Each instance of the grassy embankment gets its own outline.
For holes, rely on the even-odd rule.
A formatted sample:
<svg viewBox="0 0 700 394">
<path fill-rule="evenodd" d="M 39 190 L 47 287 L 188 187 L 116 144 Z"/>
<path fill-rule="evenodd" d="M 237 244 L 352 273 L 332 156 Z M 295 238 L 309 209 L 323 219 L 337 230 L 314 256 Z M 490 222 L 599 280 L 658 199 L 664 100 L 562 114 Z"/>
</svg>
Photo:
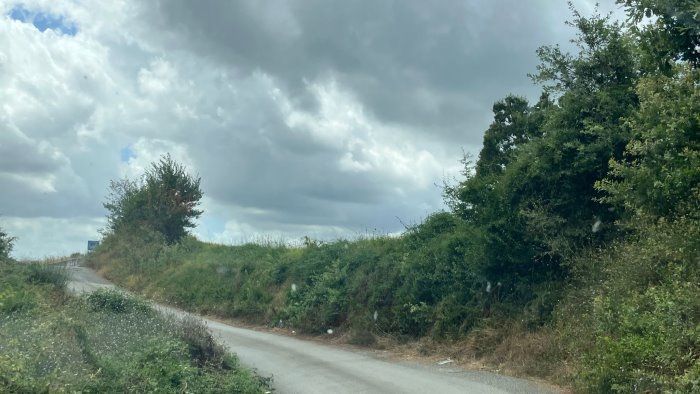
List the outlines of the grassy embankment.
<svg viewBox="0 0 700 394">
<path fill-rule="evenodd" d="M 320 334 L 331 328 L 355 344 L 372 346 L 389 338 L 396 342 L 420 340 L 418 350 L 426 355 L 437 349 L 451 349 L 448 355 L 460 361 L 475 360 L 515 374 L 540 377 L 587 392 L 603 392 L 606 387 L 615 387 L 621 392 L 668 389 L 686 393 L 699 389 L 700 366 L 698 362 L 700 315 L 700 273 L 698 269 L 700 226 L 695 220 L 650 225 L 640 234 L 613 243 L 608 248 L 582 253 L 571 265 L 571 279 L 564 282 L 547 282 L 525 290 L 494 278 L 490 284 L 475 275 L 468 252 L 480 241 L 450 214 L 437 214 L 399 238 L 381 237 L 321 244 L 312 242 L 297 248 L 274 245 L 223 246 L 205 243 L 190 238 L 170 247 L 158 241 L 158 236 L 137 234 L 110 237 L 88 261 L 116 282 L 149 296 L 194 311 Z"/>
<path fill-rule="evenodd" d="M 215 343 L 204 327 L 196 321 L 182 321 L 163 317 L 144 302 L 117 292 L 102 290 L 82 298 L 66 293 L 66 271 L 59 266 L 40 264 L 21 264 L 0 261 L 0 391 L 10 393 L 71 392 L 98 393 L 156 393 L 225 393 L 238 392 L 245 393 L 266 392 L 266 384 L 252 373 L 240 367 L 236 358 Z"/>
</svg>

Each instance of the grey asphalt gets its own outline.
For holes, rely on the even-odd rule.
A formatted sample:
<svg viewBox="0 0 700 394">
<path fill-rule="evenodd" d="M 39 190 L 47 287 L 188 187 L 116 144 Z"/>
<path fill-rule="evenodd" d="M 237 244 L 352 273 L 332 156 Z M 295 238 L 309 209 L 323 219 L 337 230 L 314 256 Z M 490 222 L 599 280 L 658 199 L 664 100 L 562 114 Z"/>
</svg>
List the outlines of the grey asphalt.
<svg viewBox="0 0 700 394">
<path fill-rule="evenodd" d="M 341 348 L 331 345 L 232 326 L 198 316 L 204 321 L 214 336 L 237 354 L 242 364 L 255 369 L 259 375 L 273 378 L 272 386 L 279 393 L 454 393 L 482 393 L 486 394 L 507 393 L 557 393 L 552 389 L 533 382 L 480 371 L 468 371 L 453 367 L 394 361 L 382 359 L 375 352 Z M 88 268 L 77 266 L 68 266 L 72 278 L 68 287 L 77 293 L 90 292 L 102 287 L 114 287 L 111 283 L 101 278 Z M 187 313 L 162 305 L 156 305 L 162 312 L 183 316 Z"/>
</svg>

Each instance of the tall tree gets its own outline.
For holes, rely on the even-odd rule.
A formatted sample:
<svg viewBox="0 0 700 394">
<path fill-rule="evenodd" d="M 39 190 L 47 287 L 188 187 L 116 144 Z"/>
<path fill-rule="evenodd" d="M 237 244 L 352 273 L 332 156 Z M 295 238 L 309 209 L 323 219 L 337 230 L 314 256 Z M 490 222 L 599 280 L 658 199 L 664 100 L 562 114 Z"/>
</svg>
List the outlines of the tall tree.
<svg viewBox="0 0 700 394">
<path fill-rule="evenodd" d="M 536 119 L 529 115 L 549 103 L 547 95 L 543 95 L 537 107 L 531 108 L 525 98 L 510 95 L 504 99 L 497 102 L 493 105 L 494 120 L 484 135 L 483 146 L 476 164 L 476 170 L 481 176 L 496 175 L 501 174 L 503 170 L 513 159 L 519 146 L 541 135 L 540 126 Z"/>
<path fill-rule="evenodd" d="M 0 227 L 0 261 L 9 258 L 9 255 L 12 250 L 13 244 L 16 238 L 10 236 Z"/>
<path fill-rule="evenodd" d="M 610 158 L 620 158 L 629 139 L 629 131 L 623 127 L 623 119 L 636 108 L 638 101 L 634 87 L 637 77 L 633 43 L 621 25 L 599 15 L 586 18 L 573 10 L 574 17 L 570 24 L 579 31 L 575 41 L 580 51 L 574 55 L 562 52 L 559 47 L 542 47 L 538 52 L 542 62 L 533 80 L 544 85 L 544 93 L 538 104 L 531 108 L 524 99 L 510 96 L 494 105 L 494 121 L 484 135 L 484 145 L 476 165 L 465 170 L 466 180 L 455 188 L 447 190 L 455 212 L 467 221 L 483 230 L 484 236 L 481 270 L 488 277 L 511 278 L 512 282 L 529 283 L 560 277 L 567 269 L 561 264 L 589 243 L 601 241 L 606 234 L 596 222 L 610 223 L 617 218 L 618 212 L 609 210 L 610 206 L 595 201 L 601 194 L 593 185 L 607 175 Z"/>
<path fill-rule="evenodd" d="M 201 215 L 202 211 L 197 209 L 203 193 L 200 188 L 201 178 L 191 176 L 182 165 L 173 160 L 169 154 L 164 156 L 157 162 L 153 163 L 139 181 L 126 179 L 118 181 L 112 181 L 110 185 L 110 194 L 104 206 L 109 212 L 108 217 L 108 226 L 111 231 L 116 232 L 136 226 L 146 227 L 162 234 L 169 243 L 175 243 L 187 234 L 187 229 L 195 227 L 194 219 Z"/>
<path fill-rule="evenodd" d="M 597 220 L 610 223 L 620 214 L 595 200 L 601 195 L 594 187 L 595 182 L 605 177 L 609 168 L 609 160 L 620 158 L 630 137 L 629 130 L 623 126 L 624 120 L 639 105 L 635 87 L 638 76 L 634 44 L 621 24 L 597 15 L 586 18 L 575 11 L 572 23 L 579 31 L 575 42 L 579 48 L 578 56 L 563 54 L 558 47 L 542 47 L 538 52 L 543 61 L 533 79 L 544 84 L 546 90 L 560 95 L 555 106 L 549 111 L 543 129 L 544 136 L 520 156 L 522 173 L 511 178 L 522 191 L 533 191 L 537 201 L 531 202 L 530 218 L 545 219 L 543 215 L 556 219 L 562 225 L 552 227 L 552 232 L 568 236 L 575 244 L 590 237 L 592 224 Z"/>
</svg>

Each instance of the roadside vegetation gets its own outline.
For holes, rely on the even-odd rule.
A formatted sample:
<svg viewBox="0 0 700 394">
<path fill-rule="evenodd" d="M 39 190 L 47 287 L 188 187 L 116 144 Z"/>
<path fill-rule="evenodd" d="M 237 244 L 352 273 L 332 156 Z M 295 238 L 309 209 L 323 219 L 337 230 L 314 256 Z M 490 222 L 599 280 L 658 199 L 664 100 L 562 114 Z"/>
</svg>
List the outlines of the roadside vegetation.
<svg viewBox="0 0 700 394">
<path fill-rule="evenodd" d="M 513 94 L 493 104 L 494 119 L 484 136 L 484 144 L 478 158 L 464 158 L 463 180 L 445 182 L 444 197 L 451 210 L 432 214 L 400 236 L 322 242 L 306 239 L 300 247 L 272 244 L 226 246 L 203 243 L 181 231 L 167 232 L 147 214 L 129 222 L 113 220 L 121 211 L 109 209 L 111 227 L 89 263 L 117 282 L 147 295 L 191 310 L 316 333 L 331 329 L 346 333 L 350 342 L 369 346 L 382 337 L 450 343 L 455 357 L 474 358 L 520 374 L 543 377 L 583 392 L 700 392 L 700 60 L 700 4 L 695 0 L 618 0 L 630 17 L 629 23 L 613 22 L 603 15 L 584 16 L 573 10 L 571 26 L 578 30 L 576 54 L 565 53 L 557 46 L 544 46 L 537 51 L 542 62 L 531 79 L 542 86 L 542 95 L 535 104 Z M 184 208 L 175 213 L 197 215 L 195 200 L 186 205 L 173 203 L 177 188 L 170 188 L 167 206 Z M 185 186 L 196 179 L 181 171 Z M 171 162 L 155 163 L 150 175 Z"/>
<path fill-rule="evenodd" d="M 268 390 L 265 382 L 240 366 L 237 359 L 214 341 L 206 329 L 197 321 L 185 321 L 163 317 L 143 301 L 112 290 L 103 290 L 81 297 L 66 293 L 67 272 L 62 266 L 39 263 L 18 263 L 0 256 L 0 392 L 7 393 L 232 393 L 262 393 Z"/>
</svg>

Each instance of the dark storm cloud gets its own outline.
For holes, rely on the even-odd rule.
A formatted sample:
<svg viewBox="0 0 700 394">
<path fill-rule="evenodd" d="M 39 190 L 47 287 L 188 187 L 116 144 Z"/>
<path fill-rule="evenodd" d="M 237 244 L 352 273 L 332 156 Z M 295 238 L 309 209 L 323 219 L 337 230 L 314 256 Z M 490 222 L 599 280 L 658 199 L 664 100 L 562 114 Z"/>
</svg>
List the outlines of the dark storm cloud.
<svg viewBox="0 0 700 394">
<path fill-rule="evenodd" d="M 551 8 L 551 2 L 510 0 L 492 1 L 300 1 L 272 2 L 244 1 L 236 2 L 175 0 L 159 2 L 149 17 L 161 29 L 171 33 L 164 36 L 209 58 L 214 58 L 243 70 L 260 69 L 276 78 L 302 103 L 313 103 L 304 88 L 306 82 L 332 75 L 344 86 L 354 91 L 362 102 L 382 121 L 413 125 L 427 133 L 467 144 L 480 144 L 481 130 L 475 128 L 475 122 L 482 126 L 488 120 L 491 102 L 511 92 L 531 95 L 536 91 L 524 74 L 534 70 L 537 62 L 533 53 L 538 45 L 551 43 L 563 26 L 563 17 L 554 17 L 544 6 Z"/>
</svg>

